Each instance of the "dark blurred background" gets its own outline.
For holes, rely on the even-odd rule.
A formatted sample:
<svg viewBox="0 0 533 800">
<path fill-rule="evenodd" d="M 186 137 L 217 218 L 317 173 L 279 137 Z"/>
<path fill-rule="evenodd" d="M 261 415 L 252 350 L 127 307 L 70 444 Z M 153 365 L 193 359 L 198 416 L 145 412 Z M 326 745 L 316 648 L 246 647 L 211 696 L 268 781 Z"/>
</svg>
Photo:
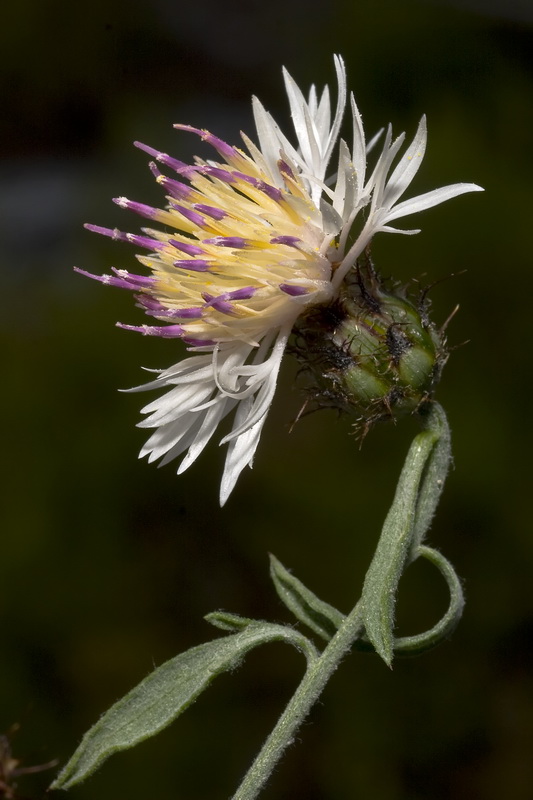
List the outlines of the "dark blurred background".
<svg viewBox="0 0 533 800">
<path fill-rule="evenodd" d="M 114 322 L 142 322 L 129 294 L 104 288 L 73 273 L 73 264 L 97 273 L 134 265 L 134 250 L 83 231 L 84 221 L 136 231 L 143 222 L 109 202 L 117 194 L 157 205 L 161 196 L 132 140 L 139 139 L 186 160 L 199 148 L 195 138 L 172 130 L 173 121 L 203 126 L 236 143 L 241 127 L 254 137 L 250 98 L 254 92 L 285 125 L 289 122 L 280 69 L 284 63 L 302 87 L 334 81 L 332 53 L 341 52 L 369 134 L 388 122 L 412 136 L 422 112 L 428 115 L 430 147 L 412 192 L 459 181 L 477 181 L 487 192 L 459 198 L 404 223 L 424 229 L 418 237 L 380 236 L 372 251 L 382 273 L 430 282 L 467 270 L 433 289 L 433 317 L 441 323 L 458 302 L 461 307 L 448 332 L 454 351 L 438 393 L 453 426 L 455 463 L 429 540 L 449 557 L 466 583 L 467 611 L 451 642 L 418 659 L 396 661 L 392 673 L 373 655 L 356 654 L 344 663 L 265 793 L 265 798 L 413 800 L 531 798 L 533 735 L 533 547 L 528 435 L 530 426 L 531 154 L 533 135 L 533 6 L 529 0 L 331 0 L 230 0 L 224 2 L 19 0 L 3 12 L 0 53 L 2 81 L 0 208 L 2 266 L 3 456 L 0 562 L 0 732 L 20 722 L 12 747 L 27 766 L 57 758 L 63 763 L 98 716 L 153 668 L 182 650 L 218 635 L 201 617 L 217 607 L 270 620 L 290 620 L 267 579 L 267 551 L 273 552 L 322 597 L 347 612 L 357 596 L 415 424 L 412 420 L 376 428 L 359 449 L 348 420 L 326 411 L 305 418 L 289 433 L 301 402 L 288 359 L 252 472 L 247 469 L 224 510 L 216 503 L 224 452 L 215 444 L 179 479 L 172 466 L 159 470 L 135 458 L 146 434 L 134 428 L 144 397 L 116 392 L 146 379 L 139 367 L 166 367 L 179 359 L 182 345 L 116 330 Z M 71 797 L 104 800 L 228 798 L 302 675 L 302 658 L 280 644 L 253 652 L 238 672 L 222 678 L 163 735 L 111 760 Z M 446 593 L 431 567 L 414 566 L 400 585 L 399 629 L 406 635 L 432 625 L 446 607 Z M 37 799 L 52 778 L 52 772 L 19 779 L 19 793 Z"/>
</svg>

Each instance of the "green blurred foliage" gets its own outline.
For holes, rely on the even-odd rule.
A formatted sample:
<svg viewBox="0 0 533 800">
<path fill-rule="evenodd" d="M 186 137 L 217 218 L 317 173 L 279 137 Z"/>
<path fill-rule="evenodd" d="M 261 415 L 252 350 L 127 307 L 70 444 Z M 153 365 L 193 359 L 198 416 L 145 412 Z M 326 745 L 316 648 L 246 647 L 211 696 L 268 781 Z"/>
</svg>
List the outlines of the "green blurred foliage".
<svg viewBox="0 0 533 800">
<path fill-rule="evenodd" d="M 141 398 L 115 391 L 144 380 L 139 366 L 164 367 L 177 361 L 179 345 L 114 330 L 114 321 L 140 322 L 130 297 L 74 276 L 73 263 L 97 273 L 133 264 L 133 251 L 83 231 L 83 221 L 135 230 L 139 222 L 108 202 L 116 194 L 155 204 L 160 196 L 132 139 L 141 139 L 186 160 L 197 143 L 170 128 L 176 120 L 204 126 L 235 142 L 239 129 L 253 130 L 249 97 L 255 92 L 276 115 L 288 121 L 280 70 L 284 63 L 301 85 L 332 81 L 332 52 L 341 52 L 369 132 L 388 122 L 412 136 L 421 112 L 428 113 L 430 147 L 414 189 L 421 191 L 455 181 L 476 181 L 487 193 L 462 197 L 419 217 L 420 236 L 377 239 L 372 253 L 382 273 L 429 283 L 445 279 L 432 290 L 434 319 L 441 322 L 460 303 L 448 333 L 454 350 L 437 396 L 450 414 L 456 463 L 430 537 L 464 575 L 468 608 L 452 642 L 421 658 L 397 662 L 391 674 L 373 655 L 355 655 L 343 665 L 264 797 L 314 800 L 371 797 L 377 800 L 527 799 L 531 796 L 533 692 L 531 491 L 529 483 L 530 324 L 526 301 L 531 289 L 529 209 L 533 120 L 532 20 L 527 4 L 459 4 L 402 0 L 266 3 L 236 1 L 182 5 L 176 2 L 22 0 L 7 11 L 0 29 L 2 97 L 0 215 L 3 281 L 1 330 L 4 371 L 4 465 L 0 570 L 0 730 L 22 723 L 12 747 L 26 765 L 68 757 L 87 726 L 162 660 L 215 635 L 201 617 L 216 608 L 273 620 L 289 620 L 268 581 L 267 551 L 273 552 L 323 598 L 347 611 L 356 599 L 415 424 L 411 420 L 373 430 L 360 449 L 347 420 L 325 411 L 305 418 L 288 433 L 303 400 L 294 385 L 296 367 L 287 362 L 256 460 L 223 510 L 216 503 L 223 452 L 214 445 L 178 480 L 172 467 L 159 470 L 135 459 L 145 433 L 135 430 Z M 229 796 L 298 680 L 302 660 L 279 644 L 253 653 L 238 673 L 222 678 L 171 730 L 129 753 L 115 757 L 73 798 L 216 798 Z M 432 624 L 447 600 L 430 567 L 414 566 L 400 584 L 399 626 L 405 635 Z M 20 778 L 21 794 L 41 797 L 48 774 Z"/>
</svg>

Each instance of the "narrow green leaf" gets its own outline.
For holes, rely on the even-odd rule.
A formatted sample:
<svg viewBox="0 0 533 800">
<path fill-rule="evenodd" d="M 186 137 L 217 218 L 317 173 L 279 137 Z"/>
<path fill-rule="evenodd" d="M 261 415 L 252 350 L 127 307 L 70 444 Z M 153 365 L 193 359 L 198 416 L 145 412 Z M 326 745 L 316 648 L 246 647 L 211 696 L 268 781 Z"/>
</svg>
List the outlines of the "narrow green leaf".
<svg viewBox="0 0 533 800">
<path fill-rule="evenodd" d="M 166 662 L 145 678 L 141 683 L 109 709 L 85 735 L 79 747 L 52 785 L 52 789 L 67 789 L 84 780 L 93 772 L 113 753 L 130 748 L 161 731 L 191 705 L 217 675 L 236 667 L 247 652 L 259 645 L 276 640 L 285 641 L 296 646 L 310 661 L 316 657 L 316 649 L 306 637 L 290 628 L 263 622 L 252 622 L 242 631 L 196 647 Z"/>
<path fill-rule="evenodd" d="M 334 607 L 321 600 L 290 572 L 281 563 L 272 553 L 270 557 L 271 567 L 271 576 L 278 594 L 281 599 L 297 618 L 301 622 L 305 624 L 318 635 L 326 641 L 330 640 L 344 620 L 344 615 Z"/>
<path fill-rule="evenodd" d="M 423 633 L 407 637 L 396 638 L 394 644 L 394 654 L 407 656 L 419 654 L 433 648 L 449 637 L 453 632 L 461 617 L 464 605 L 464 597 L 460 581 L 451 563 L 438 551 L 422 544 L 418 549 L 417 556 L 425 558 L 435 565 L 447 582 L 450 593 L 450 601 L 448 609 L 441 619 L 430 629 Z"/>
<path fill-rule="evenodd" d="M 423 475 L 418 496 L 412 543 L 412 551 L 415 552 L 423 540 L 429 528 L 442 492 L 451 461 L 451 439 L 449 426 L 443 408 L 437 403 L 433 403 L 425 426 L 438 437 L 428 459 Z"/>
<path fill-rule="evenodd" d="M 427 420 L 427 429 L 416 436 L 411 446 L 399 479 L 394 499 L 384 524 L 375 554 L 365 578 L 362 597 L 364 623 L 367 635 L 377 652 L 390 667 L 392 661 L 394 641 L 393 630 L 397 586 L 406 562 L 412 551 L 415 535 L 423 535 L 432 518 L 447 470 L 449 459 L 449 445 L 447 458 L 434 459 L 430 471 L 428 461 L 443 431 L 444 412 L 438 406 L 438 413 L 432 411 Z M 419 493 L 423 475 L 426 475 L 422 499 Z"/>
<path fill-rule="evenodd" d="M 252 619 L 228 612 L 218 611 L 205 615 L 204 619 L 214 626 L 222 630 L 236 632 L 243 630 L 255 621 Z"/>
</svg>

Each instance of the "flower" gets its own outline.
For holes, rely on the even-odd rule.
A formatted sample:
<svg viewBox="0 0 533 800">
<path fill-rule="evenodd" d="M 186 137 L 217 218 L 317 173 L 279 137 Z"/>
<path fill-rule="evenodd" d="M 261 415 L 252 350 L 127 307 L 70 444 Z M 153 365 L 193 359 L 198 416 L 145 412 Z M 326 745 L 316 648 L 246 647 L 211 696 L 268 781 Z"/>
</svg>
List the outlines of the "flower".
<svg viewBox="0 0 533 800">
<path fill-rule="evenodd" d="M 207 132 L 182 123 L 174 127 L 197 135 L 218 153 L 219 161 L 197 159 L 190 166 L 142 143 L 134 143 L 153 158 L 150 169 L 167 194 L 167 208 L 158 209 L 120 197 L 115 203 L 165 226 L 165 231 L 144 227 L 142 236 L 86 224 L 87 229 L 150 251 L 137 259 L 152 272 L 149 277 L 114 268 L 113 275 L 82 274 L 110 285 L 134 291 L 139 306 L 159 324 L 118 326 L 148 335 L 183 339 L 192 354 L 133 391 L 168 388 L 168 392 L 143 408 L 148 417 L 138 426 L 155 429 L 140 453 L 164 464 L 187 452 L 178 469 L 179 475 L 195 461 L 215 432 L 221 420 L 234 411 L 232 430 L 220 441 L 228 446 L 220 493 L 221 506 L 226 501 L 244 467 L 252 462 L 275 391 L 281 360 L 296 320 L 311 308 L 334 301 L 362 252 L 377 232 L 417 233 L 392 227 L 389 223 L 480 187 L 468 183 L 454 184 L 399 202 L 420 167 L 426 144 L 426 125 L 423 117 L 413 140 L 393 167 L 405 139 L 404 133 L 393 140 L 390 125 L 372 172 L 367 171 L 367 155 L 379 136 L 367 145 L 360 115 L 354 99 L 350 96 L 353 131 L 352 150 L 339 135 L 347 98 L 345 66 L 339 55 L 334 58 L 339 93 L 333 117 L 327 85 L 319 98 L 313 85 L 307 100 L 287 71 L 283 73 L 296 136 L 294 147 L 256 97 L 252 102 L 259 146 L 242 134 L 248 154 Z M 158 165 L 169 168 L 178 178 L 162 174 Z M 337 154 L 334 175 L 328 174 L 335 150 Z"/>
</svg>

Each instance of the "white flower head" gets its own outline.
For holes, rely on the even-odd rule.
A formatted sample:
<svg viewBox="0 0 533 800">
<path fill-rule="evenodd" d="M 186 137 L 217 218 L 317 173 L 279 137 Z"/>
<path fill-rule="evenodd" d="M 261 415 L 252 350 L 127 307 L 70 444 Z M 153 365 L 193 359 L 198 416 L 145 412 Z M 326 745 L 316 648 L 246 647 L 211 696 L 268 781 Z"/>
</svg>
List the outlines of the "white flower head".
<svg viewBox="0 0 533 800">
<path fill-rule="evenodd" d="M 426 144 L 426 125 L 423 117 L 414 139 L 397 160 L 405 134 L 393 140 L 389 127 L 372 171 L 367 170 L 367 154 L 375 140 L 367 146 L 359 110 L 350 96 L 353 131 L 352 147 L 338 137 L 347 101 L 345 66 L 339 55 L 334 58 L 339 92 L 333 117 L 328 86 L 319 98 L 313 86 L 307 100 L 289 74 L 283 71 L 295 132 L 294 146 L 255 97 L 252 102 L 259 146 L 242 134 L 248 154 L 207 132 L 187 125 L 176 125 L 177 130 L 195 133 L 218 153 L 217 161 L 198 158 L 190 166 L 144 144 L 135 144 L 154 158 L 149 167 L 167 193 L 164 211 L 120 197 L 114 202 L 166 227 L 164 231 L 145 227 L 141 236 L 87 224 L 87 229 L 136 245 L 149 253 L 137 258 L 151 272 L 149 277 L 113 269 L 114 275 L 97 276 L 77 270 L 104 283 L 134 291 L 139 306 L 158 324 L 120 327 L 150 335 L 183 339 L 193 354 L 158 374 L 156 380 L 132 390 L 167 389 L 166 393 L 142 409 L 148 416 L 139 426 L 155 429 L 140 453 L 165 464 L 185 453 L 177 474 L 188 468 L 204 449 L 224 417 L 234 412 L 232 430 L 221 441 L 228 446 L 220 493 L 221 505 L 226 501 L 244 467 L 252 462 L 275 391 L 281 361 L 294 323 L 308 308 L 334 300 L 347 274 L 378 231 L 417 233 L 398 230 L 389 223 L 464 193 L 481 190 L 474 184 L 456 184 L 399 202 L 420 167 Z M 158 164 L 168 167 L 177 178 L 161 174 Z"/>
</svg>

